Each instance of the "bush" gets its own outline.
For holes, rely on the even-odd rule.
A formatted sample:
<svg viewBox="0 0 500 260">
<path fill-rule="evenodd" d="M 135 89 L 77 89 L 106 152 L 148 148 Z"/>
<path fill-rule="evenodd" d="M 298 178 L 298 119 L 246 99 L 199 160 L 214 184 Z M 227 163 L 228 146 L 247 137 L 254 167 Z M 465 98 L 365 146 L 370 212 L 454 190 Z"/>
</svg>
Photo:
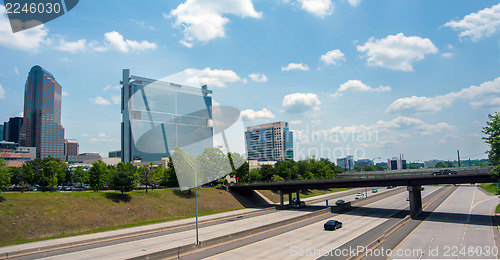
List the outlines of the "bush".
<svg viewBox="0 0 500 260">
<path fill-rule="evenodd" d="M 226 189 L 226 185 L 222 184 L 224 183 L 220 183 L 218 184 L 217 184 L 215 188 L 217 189 L 224 190 Z"/>
</svg>

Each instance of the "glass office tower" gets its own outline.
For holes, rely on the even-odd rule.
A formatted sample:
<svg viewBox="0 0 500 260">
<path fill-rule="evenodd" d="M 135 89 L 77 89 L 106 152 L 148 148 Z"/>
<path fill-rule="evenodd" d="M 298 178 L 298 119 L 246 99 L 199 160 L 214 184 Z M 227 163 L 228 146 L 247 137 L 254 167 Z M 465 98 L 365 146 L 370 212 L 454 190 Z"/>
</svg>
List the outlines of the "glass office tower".
<svg viewBox="0 0 500 260">
<path fill-rule="evenodd" d="M 129 69 L 123 69 L 122 96 L 121 154 L 123 162 L 131 162 L 135 160 L 148 161 L 156 161 L 169 156 L 171 151 L 176 147 L 181 147 L 188 153 L 190 144 L 197 144 L 196 147 L 213 147 L 213 129 L 211 121 L 212 117 L 211 109 L 212 105 L 212 91 L 205 86 L 200 88 L 176 84 L 164 81 L 155 80 L 137 76 L 131 76 Z"/>
<path fill-rule="evenodd" d="M 51 157 L 64 160 L 64 129 L 61 123 L 61 112 L 62 88 L 51 73 L 37 65 L 31 68 L 25 86 L 24 113 L 24 118 L 20 133 L 20 145 L 27 147 L 36 147 L 36 156 L 41 159 Z"/>
<path fill-rule="evenodd" d="M 289 130 L 288 123 L 280 121 L 261 125 L 247 127 L 247 131 L 245 132 L 248 160 L 269 161 L 288 161 L 293 160 L 293 132 Z"/>
</svg>

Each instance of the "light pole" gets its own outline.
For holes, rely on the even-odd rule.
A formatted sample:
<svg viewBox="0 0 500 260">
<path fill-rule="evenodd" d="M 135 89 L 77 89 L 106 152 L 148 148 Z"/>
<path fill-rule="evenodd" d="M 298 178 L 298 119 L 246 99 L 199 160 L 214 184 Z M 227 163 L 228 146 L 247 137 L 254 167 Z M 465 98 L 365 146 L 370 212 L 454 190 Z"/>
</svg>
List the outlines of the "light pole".
<svg viewBox="0 0 500 260">
<path fill-rule="evenodd" d="M 196 246 L 199 246 L 200 244 L 199 240 L 198 221 L 198 210 L 197 191 L 197 165 L 187 158 L 188 157 L 181 153 L 178 154 L 181 154 L 185 159 L 187 163 L 194 169 L 195 177 L 195 204 L 196 218 L 195 223 L 196 221 Z"/>
</svg>

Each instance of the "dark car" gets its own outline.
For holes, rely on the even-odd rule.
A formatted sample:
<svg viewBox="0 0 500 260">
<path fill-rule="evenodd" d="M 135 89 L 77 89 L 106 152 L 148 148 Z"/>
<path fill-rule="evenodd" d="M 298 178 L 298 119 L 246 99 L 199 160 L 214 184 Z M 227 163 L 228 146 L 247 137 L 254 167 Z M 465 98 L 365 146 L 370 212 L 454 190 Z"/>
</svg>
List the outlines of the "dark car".
<svg viewBox="0 0 500 260">
<path fill-rule="evenodd" d="M 292 202 L 292 207 L 297 208 L 302 208 L 306 206 L 306 203 L 304 201 L 300 201 L 295 199 Z"/>
<path fill-rule="evenodd" d="M 342 199 L 340 199 L 335 202 L 336 205 L 340 205 L 345 204 L 345 201 Z"/>
<path fill-rule="evenodd" d="M 324 229 L 327 230 L 335 230 L 339 228 L 342 228 L 342 222 L 340 222 L 336 220 L 328 220 L 324 225 Z"/>
<path fill-rule="evenodd" d="M 454 170 L 448 169 L 441 169 L 441 170 L 433 172 L 432 173 L 431 175 L 449 175 L 456 174 L 458 173 Z"/>
</svg>

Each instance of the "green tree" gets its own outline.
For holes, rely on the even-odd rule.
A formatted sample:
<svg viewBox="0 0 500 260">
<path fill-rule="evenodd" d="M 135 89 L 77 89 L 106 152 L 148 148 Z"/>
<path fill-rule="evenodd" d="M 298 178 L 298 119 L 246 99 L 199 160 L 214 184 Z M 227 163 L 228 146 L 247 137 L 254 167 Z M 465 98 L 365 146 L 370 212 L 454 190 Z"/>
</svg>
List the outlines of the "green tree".
<svg viewBox="0 0 500 260">
<path fill-rule="evenodd" d="M 100 160 L 98 161 L 93 163 L 86 176 L 87 177 L 85 181 L 86 182 L 92 187 L 95 192 L 98 192 L 99 190 L 104 188 L 106 177 L 108 171 L 107 164 Z"/>
<path fill-rule="evenodd" d="M 281 176 L 277 175 L 273 175 L 271 179 L 274 183 L 275 182 L 284 181 L 284 180 Z"/>
<path fill-rule="evenodd" d="M 83 182 L 85 178 L 86 173 L 85 169 L 81 166 L 77 166 L 73 171 L 72 178 L 73 183 L 80 183 L 80 186 L 83 187 Z"/>
<path fill-rule="evenodd" d="M 271 180 L 274 174 L 275 176 L 276 172 L 273 166 L 269 165 L 262 165 L 260 169 L 261 180 L 266 181 Z"/>
<path fill-rule="evenodd" d="M 252 168 L 254 169 L 249 170 L 248 180 L 249 182 L 258 181 L 262 180 L 261 169 L 257 168 Z"/>
<path fill-rule="evenodd" d="M 483 127 L 482 131 L 486 136 L 482 138 L 490 146 L 490 150 L 488 152 L 488 156 L 491 164 L 498 165 L 500 158 L 500 113 L 494 113 L 493 115 L 491 114 L 488 115 L 490 121 L 486 122 L 487 126 Z"/>
<path fill-rule="evenodd" d="M 367 165 L 364 167 L 364 171 L 375 171 L 376 170 L 374 166 L 372 165 Z"/>
<path fill-rule="evenodd" d="M 289 166 L 287 161 L 277 161 L 275 165 L 274 166 L 275 171 L 278 176 L 285 180 L 291 179 L 292 171 Z M 274 180 L 274 175 L 273 178 Z"/>
<path fill-rule="evenodd" d="M 357 165 L 356 164 L 353 168 L 354 171 L 361 171 L 362 170 L 361 166 Z"/>
<path fill-rule="evenodd" d="M 249 166 L 248 162 L 245 161 L 240 167 L 236 169 L 235 175 L 238 180 L 241 181 L 248 181 L 249 170 Z"/>
<path fill-rule="evenodd" d="M 121 193 L 132 191 L 136 186 L 136 167 L 131 163 L 125 163 L 121 162 L 117 164 L 116 169 L 110 174 L 109 179 L 109 187 L 115 190 L 121 191 Z"/>
<path fill-rule="evenodd" d="M 377 166 L 374 166 L 377 172 L 378 171 L 382 171 L 386 169 L 384 167 L 380 165 L 375 165 Z"/>
<path fill-rule="evenodd" d="M 17 184 L 21 186 L 21 192 L 24 192 L 25 188 L 28 184 L 33 183 L 33 172 L 31 164 L 29 162 L 25 162 L 22 167 L 17 170 L 13 172 L 12 178 L 12 182 L 13 184 Z"/>
<path fill-rule="evenodd" d="M 41 178 L 40 179 L 41 185 L 47 187 L 52 191 L 54 191 L 58 183 L 58 176 L 62 176 L 61 171 L 62 170 L 59 163 L 55 160 L 51 158 L 47 158 L 43 160 L 44 164 L 43 169 L 43 174 Z"/>
<path fill-rule="evenodd" d="M 6 164 L 6 162 L 2 159 L 0 159 L 0 189 L 3 191 L 5 191 L 8 186 L 10 185 L 11 177 L 11 172 L 7 169 Z"/>
</svg>

